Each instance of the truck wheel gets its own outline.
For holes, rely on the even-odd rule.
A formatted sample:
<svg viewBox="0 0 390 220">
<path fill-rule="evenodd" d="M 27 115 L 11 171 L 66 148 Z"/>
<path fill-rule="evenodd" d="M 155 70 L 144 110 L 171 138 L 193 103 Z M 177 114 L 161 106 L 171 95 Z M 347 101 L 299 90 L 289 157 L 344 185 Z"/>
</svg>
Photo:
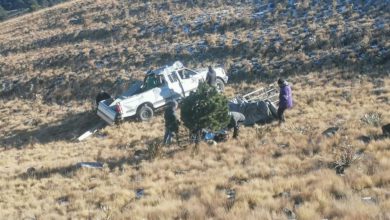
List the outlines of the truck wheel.
<svg viewBox="0 0 390 220">
<path fill-rule="evenodd" d="M 225 86 L 223 80 L 222 80 L 218 78 L 216 80 L 216 88 L 218 92 L 224 92 L 224 88 Z"/>
<path fill-rule="evenodd" d="M 153 117 L 154 113 L 153 109 L 149 106 L 145 104 L 146 105 L 142 105 L 139 109 L 137 113 L 138 118 L 142 121 L 148 121 Z"/>
</svg>

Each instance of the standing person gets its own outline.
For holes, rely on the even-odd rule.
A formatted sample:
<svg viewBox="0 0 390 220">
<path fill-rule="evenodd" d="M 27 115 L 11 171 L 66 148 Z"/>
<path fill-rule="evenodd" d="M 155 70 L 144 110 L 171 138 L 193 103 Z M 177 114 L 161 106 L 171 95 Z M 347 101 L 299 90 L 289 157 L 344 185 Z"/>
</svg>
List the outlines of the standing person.
<svg viewBox="0 0 390 220">
<path fill-rule="evenodd" d="M 178 104 L 176 101 L 171 101 L 173 102 L 169 102 L 168 106 L 165 111 L 164 116 L 165 124 L 165 128 L 164 143 L 165 145 L 170 144 L 171 144 L 172 138 L 175 134 L 177 142 L 178 140 L 178 134 L 179 126 L 180 122 L 177 116 L 176 111 Z"/>
<path fill-rule="evenodd" d="M 279 124 L 280 124 L 286 121 L 285 120 L 284 113 L 286 109 L 292 108 L 293 104 L 291 87 L 286 80 L 280 78 L 278 81 L 278 84 L 280 88 L 279 99 L 279 105 L 277 113 L 278 114 Z"/>
<path fill-rule="evenodd" d="M 208 68 L 207 77 L 206 75 L 206 80 L 207 84 L 213 87 L 216 87 L 216 73 L 214 69 L 210 66 Z"/>
<path fill-rule="evenodd" d="M 245 117 L 242 113 L 238 112 L 229 112 L 230 120 L 230 124 L 229 122 L 228 129 L 234 128 L 233 134 L 233 138 L 237 139 L 239 134 L 239 130 L 240 124 L 244 122 L 245 121 Z"/>
</svg>

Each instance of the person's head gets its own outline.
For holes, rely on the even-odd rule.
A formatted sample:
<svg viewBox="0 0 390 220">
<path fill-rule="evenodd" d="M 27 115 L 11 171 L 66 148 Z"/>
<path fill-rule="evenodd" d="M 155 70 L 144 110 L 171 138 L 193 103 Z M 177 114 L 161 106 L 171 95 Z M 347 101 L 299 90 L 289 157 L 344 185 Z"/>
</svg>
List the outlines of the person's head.
<svg viewBox="0 0 390 220">
<path fill-rule="evenodd" d="M 280 78 L 278 80 L 278 85 L 280 86 L 285 84 L 286 82 L 284 79 Z"/>
<path fill-rule="evenodd" d="M 212 66 L 208 66 L 208 70 L 211 71 L 213 70 Z"/>
</svg>

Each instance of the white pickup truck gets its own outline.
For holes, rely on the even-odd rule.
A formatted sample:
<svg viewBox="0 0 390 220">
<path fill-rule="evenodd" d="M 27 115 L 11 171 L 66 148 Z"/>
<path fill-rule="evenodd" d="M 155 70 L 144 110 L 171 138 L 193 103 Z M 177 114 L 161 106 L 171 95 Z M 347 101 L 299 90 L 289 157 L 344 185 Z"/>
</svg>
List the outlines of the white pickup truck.
<svg viewBox="0 0 390 220">
<path fill-rule="evenodd" d="M 170 101 L 175 100 L 179 100 L 189 95 L 191 92 L 196 90 L 199 84 L 199 81 L 204 81 L 206 78 L 208 70 L 206 69 L 192 70 L 183 66 L 181 62 L 177 61 L 173 65 L 164 67 L 147 73 L 143 83 L 139 82 L 131 86 L 126 92 L 116 99 L 97 100 L 98 104 L 97 112 L 98 116 L 111 125 L 128 117 L 137 116 L 140 120 L 145 121 L 150 119 L 153 117 L 155 110 L 165 106 Z M 224 85 L 229 80 L 223 68 L 217 67 L 213 68 L 217 76 L 216 84 L 217 90 L 222 91 L 224 90 Z"/>
</svg>

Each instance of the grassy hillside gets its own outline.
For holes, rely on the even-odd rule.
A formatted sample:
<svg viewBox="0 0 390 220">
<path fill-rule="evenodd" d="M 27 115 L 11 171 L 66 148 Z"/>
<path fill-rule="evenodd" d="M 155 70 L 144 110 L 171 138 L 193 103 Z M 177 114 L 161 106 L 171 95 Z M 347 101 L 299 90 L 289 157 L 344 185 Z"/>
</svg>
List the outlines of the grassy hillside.
<svg viewBox="0 0 390 220">
<path fill-rule="evenodd" d="M 299 219 L 390 219 L 390 192 L 389 157 L 390 139 L 381 137 L 380 126 L 390 122 L 389 36 L 390 5 L 385 1 L 273 1 L 151 1 L 75 0 L 0 23 L 0 190 L 0 219 L 130 219 L 285 219 L 295 216 Z M 226 92 L 230 98 L 237 92 L 247 91 L 272 82 L 280 76 L 285 77 L 292 83 L 295 107 L 287 113 L 287 123 L 283 128 L 273 124 L 244 128 L 241 140 L 233 140 L 213 146 L 202 144 L 198 154 L 193 154 L 191 147 L 183 148 L 176 146 L 161 149 L 156 155 L 154 151 L 155 144 L 163 135 L 163 122 L 160 116 L 149 123 L 126 122 L 119 126 L 107 127 L 97 135 L 80 144 L 73 139 L 98 120 L 93 111 L 95 94 L 102 89 L 117 95 L 134 80 L 142 78 L 144 72 L 150 68 L 171 63 L 181 59 L 189 68 L 221 63 L 228 72 L 231 80 Z M 77 162 L 98 161 L 105 164 L 103 169 L 79 168 Z M 329 127 L 340 127 L 334 136 L 328 137 L 321 133 Z M 341 171 L 336 172 L 336 164 L 352 162 Z"/>
</svg>

